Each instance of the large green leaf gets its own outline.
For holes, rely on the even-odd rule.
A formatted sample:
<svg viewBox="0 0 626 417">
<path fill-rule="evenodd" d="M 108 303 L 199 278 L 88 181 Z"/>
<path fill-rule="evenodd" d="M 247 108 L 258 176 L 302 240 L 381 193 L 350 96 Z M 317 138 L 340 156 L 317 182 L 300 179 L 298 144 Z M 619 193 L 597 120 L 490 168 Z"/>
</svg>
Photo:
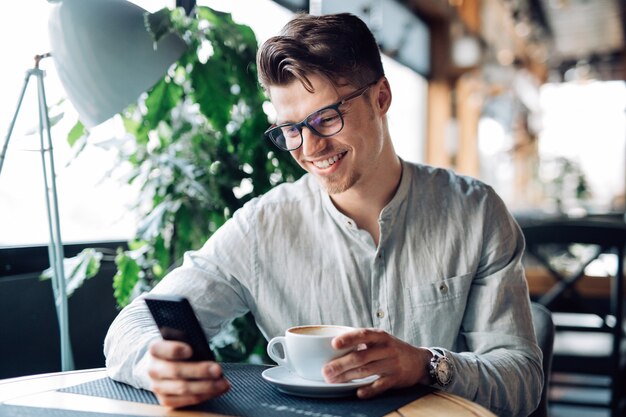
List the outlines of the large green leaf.
<svg viewBox="0 0 626 417">
<path fill-rule="evenodd" d="M 115 260 L 118 269 L 113 279 L 114 296 L 116 299 L 119 306 L 122 307 L 126 306 L 130 301 L 133 290 L 139 281 L 141 269 L 137 261 L 130 256 L 129 253 L 119 250 Z"/>
<path fill-rule="evenodd" d="M 163 78 L 153 87 L 145 101 L 147 111 L 143 119 L 145 125 L 151 129 L 155 129 L 161 121 L 169 119 L 169 112 L 179 103 L 183 93 L 182 87 L 172 82 L 167 78 Z"/>
<path fill-rule="evenodd" d="M 86 248 L 77 255 L 71 258 L 65 258 L 63 261 L 63 267 L 65 275 L 65 281 L 66 293 L 68 297 L 72 295 L 76 289 L 83 285 L 86 280 L 95 276 L 100 269 L 100 265 L 103 255 L 102 253 L 92 248 Z M 54 274 L 53 268 L 48 268 L 42 272 L 40 278 L 43 280 L 52 278 Z"/>
<path fill-rule="evenodd" d="M 170 10 L 165 8 L 153 13 L 144 13 L 144 24 L 148 32 L 152 35 L 155 42 L 158 42 L 162 37 L 166 35 L 170 32 L 174 30 Z"/>
<path fill-rule="evenodd" d="M 229 70 L 224 62 L 217 59 L 211 59 L 204 64 L 199 63 L 193 67 L 190 74 L 194 100 L 199 106 L 201 111 L 207 118 L 210 122 L 213 129 L 217 131 L 224 132 L 229 121 L 232 108 L 234 104 L 234 98 L 230 91 L 231 86 L 225 75 L 229 73 Z"/>
<path fill-rule="evenodd" d="M 81 138 L 86 135 L 87 132 L 84 125 L 79 121 L 77 121 L 77 122 L 72 128 L 68 134 L 67 140 L 70 146 L 74 146 L 75 143 Z"/>
</svg>

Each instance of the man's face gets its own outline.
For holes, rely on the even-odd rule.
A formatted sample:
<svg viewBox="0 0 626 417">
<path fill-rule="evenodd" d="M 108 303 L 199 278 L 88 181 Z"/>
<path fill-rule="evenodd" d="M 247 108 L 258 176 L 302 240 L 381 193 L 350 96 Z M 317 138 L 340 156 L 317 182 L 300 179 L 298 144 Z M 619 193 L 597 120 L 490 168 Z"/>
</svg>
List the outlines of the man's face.
<svg viewBox="0 0 626 417">
<path fill-rule="evenodd" d="M 295 160 L 307 171 L 316 177 L 329 194 L 339 194 L 355 187 L 362 187 L 366 192 L 370 177 L 375 177 L 379 165 L 378 159 L 383 150 L 384 140 L 383 120 L 386 109 L 379 108 L 378 93 L 383 82 L 378 82 L 369 89 L 367 93 L 342 105 L 340 111 L 344 120 L 344 128 L 338 133 L 330 137 L 319 137 L 307 127 L 302 127 L 303 145 L 291 153 Z M 310 76 L 315 92 L 310 94 L 299 81 L 295 81 L 286 86 L 273 86 L 269 88 L 271 100 L 277 112 L 277 124 L 292 122 L 296 124 L 316 110 L 335 103 L 362 86 L 345 86 L 337 88 L 320 76 Z"/>
</svg>

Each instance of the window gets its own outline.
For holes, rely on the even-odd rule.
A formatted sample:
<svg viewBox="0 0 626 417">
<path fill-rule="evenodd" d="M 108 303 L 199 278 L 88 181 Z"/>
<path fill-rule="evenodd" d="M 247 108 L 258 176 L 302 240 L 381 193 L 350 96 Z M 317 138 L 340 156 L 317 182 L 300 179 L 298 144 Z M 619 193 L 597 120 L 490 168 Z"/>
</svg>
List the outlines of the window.
<svg viewBox="0 0 626 417">
<path fill-rule="evenodd" d="M 390 133 L 396 153 L 402 158 L 407 161 L 420 163 L 424 162 L 426 137 L 427 93 L 428 87 L 427 80 L 416 72 L 383 55 L 383 63 L 386 75 L 391 85 L 392 93 L 392 103 L 388 115 L 388 121 Z"/>
<path fill-rule="evenodd" d="M 583 196 L 575 193 L 577 184 L 572 184 L 573 192 L 568 195 L 564 195 L 559 208 L 565 211 L 583 209 L 590 212 L 600 212 L 624 210 L 624 193 L 626 189 L 624 174 L 626 143 L 626 83 L 622 81 L 602 82 L 598 81 L 545 84 L 540 93 L 543 116 L 543 128 L 540 134 L 539 147 L 540 160 L 546 169 L 539 171 L 540 179 L 544 182 L 556 181 L 558 175 L 568 175 L 567 169 L 581 178 L 585 183 L 587 195 Z"/>
<path fill-rule="evenodd" d="M 124 186 L 115 178 L 109 178 L 107 173 L 114 164 L 116 151 L 102 148 L 108 137 L 107 128 L 96 133 L 79 158 L 73 159 L 74 150 L 69 147 L 65 137 L 78 118 L 68 102 L 58 104 L 64 97 L 64 92 L 57 78 L 52 60 L 47 58 L 40 63 L 46 74 L 44 81 L 50 116 L 64 112 L 64 117 L 52 129 L 62 239 L 65 243 L 87 241 L 124 240 L 134 235 L 136 220 L 130 213 L 129 206 L 134 199 L 134 190 Z M 37 131 L 38 119 L 36 79 L 31 77 L 9 145 L 3 169 L 0 175 L 0 246 L 7 246 L 46 243 L 48 239 L 48 231 L 39 140 Z M 3 55 L 0 104 L 4 111 L 0 113 L 0 129 L 3 143 L 16 107 L 26 71 L 34 66 L 33 55 L 49 52 L 47 21 L 50 4 L 36 0 L 23 0 L 6 5 L 0 17 L 0 36 L 20 42 L 3 42 Z"/>
</svg>

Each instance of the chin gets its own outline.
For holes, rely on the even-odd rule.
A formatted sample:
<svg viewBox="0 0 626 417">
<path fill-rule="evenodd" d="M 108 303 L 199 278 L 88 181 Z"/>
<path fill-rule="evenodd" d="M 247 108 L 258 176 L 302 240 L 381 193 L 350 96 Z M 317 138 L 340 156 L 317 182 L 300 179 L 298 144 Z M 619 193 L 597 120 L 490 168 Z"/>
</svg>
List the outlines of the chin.
<svg viewBox="0 0 626 417">
<path fill-rule="evenodd" d="M 335 195 L 340 194 L 346 191 L 350 187 L 344 187 L 338 186 L 335 184 L 323 184 L 324 188 L 329 195 Z"/>
<path fill-rule="evenodd" d="M 339 180 L 333 180 L 326 178 L 318 178 L 318 180 L 329 195 L 334 195 L 343 193 L 347 191 L 355 185 L 358 180 L 358 176 L 349 176 L 351 177 Z"/>
</svg>

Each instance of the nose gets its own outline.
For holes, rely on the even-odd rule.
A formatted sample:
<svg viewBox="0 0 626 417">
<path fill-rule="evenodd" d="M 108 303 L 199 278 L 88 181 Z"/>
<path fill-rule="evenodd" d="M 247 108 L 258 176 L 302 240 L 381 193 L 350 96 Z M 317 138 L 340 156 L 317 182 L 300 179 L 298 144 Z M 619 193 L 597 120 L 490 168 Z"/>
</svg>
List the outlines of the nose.
<svg viewBox="0 0 626 417">
<path fill-rule="evenodd" d="M 304 156 L 312 156 L 324 149 L 326 146 L 326 142 L 325 138 L 320 137 L 315 134 L 312 130 L 307 127 L 303 127 L 301 132 L 303 141 L 301 148 Z"/>
</svg>

